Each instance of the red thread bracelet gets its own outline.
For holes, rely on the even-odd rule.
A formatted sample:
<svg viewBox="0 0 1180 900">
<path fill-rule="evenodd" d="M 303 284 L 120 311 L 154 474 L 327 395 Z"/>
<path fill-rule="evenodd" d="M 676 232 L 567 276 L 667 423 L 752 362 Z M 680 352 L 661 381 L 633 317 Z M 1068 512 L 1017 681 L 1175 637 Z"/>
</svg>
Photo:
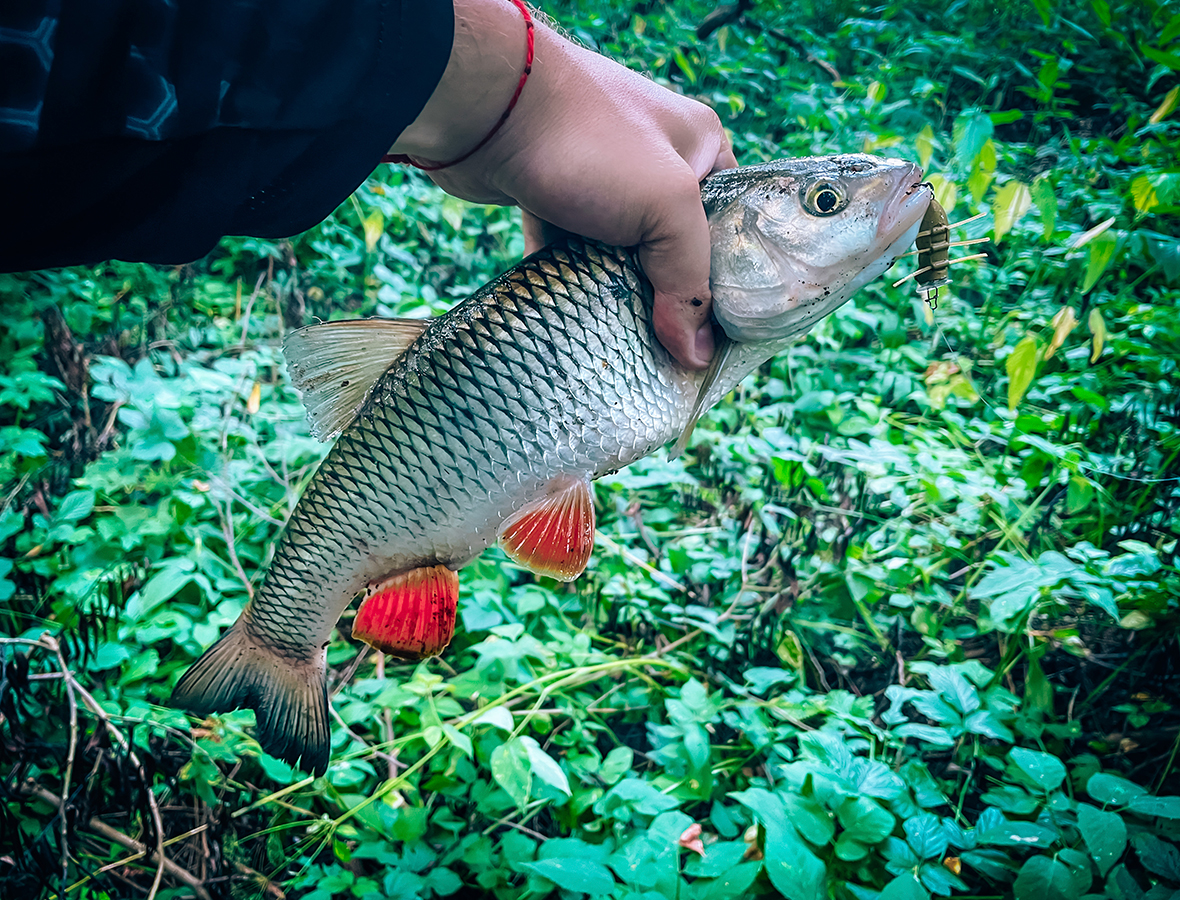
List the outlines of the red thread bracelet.
<svg viewBox="0 0 1180 900">
<path fill-rule="evenodd" d="M 498 120 L 481 141 L 463 155 L 449 162 L 443 163 L 421 163 L 404 154 L 385 154 L 381 162 L 410 165 L 423 171 L 436 171 L 456 165 L 466 160 L 486 145 L 502 127 L 519 100 L 522 90 L 531 72 L 534 58 L 535 43 L 534 34 L 534 22 L 527 6 L 522 0 L 510 0 L 520 11 L 526 24 L 527 48 L 525 66 L 514 93 L 507 107 Z"/>
</svg>

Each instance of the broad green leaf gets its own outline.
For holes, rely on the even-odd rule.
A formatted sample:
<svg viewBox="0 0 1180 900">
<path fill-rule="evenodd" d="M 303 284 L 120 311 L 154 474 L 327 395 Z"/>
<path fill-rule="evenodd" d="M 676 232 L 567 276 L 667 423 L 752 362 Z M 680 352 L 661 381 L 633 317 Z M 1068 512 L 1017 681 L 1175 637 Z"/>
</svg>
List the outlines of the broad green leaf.
<svg viewBox="0 0 1180 900">
<path fill-rule="evenodd" d="M 929 813 L 923 813 L 905 821 L 904 828 L 907 842 L 919 859 L 926 860 L 934 859 L 941 861 L 948 847 L 948 837 L 938 817 Z"/>
<path fill-rule="evenodd" d="M 631 747 L 617 747 L 610 751 L 604 759 L 600 771 L 601 777 L 606 784 L 613 785 L 626 775 L 630 771 L 633 764 L 634 754 Z"/>
<path fill-rule="evenodd" d="M 1080 893 L 1076 891 L 1076 877 L 1063 863 L 1047 856 L 1033 856 L 1025 861 L 1013 886 L 1016 900 L 1076 900 Z"/>
<path fill-rule="evenodd" d="M 1096 307 L 1088 314 L 1088 325 L 1092 335 L 1092 350 L 1090 358 L 1091 364 L 1096 363 L 1101 355 L 1107 333 L 1106 325 L 1100 310 Z"/>
<path fill-rule="evenodd" d="M 1174 883 L 1180 883 L 1180 852 L 1174 844 L 1166 842 L 1152 834 L 1143 832 L 1136 835 L 1132 840 L 1136 853 L 1144 867 L 1149 871 Z"/>
<path fill-rule="evenodd" d="M 580 858 L 555 858 L 520 864 L 521 868 L 530 871 L 551 881 L 564 890 L 577 891 L 593 895 L 609 894 L 617 883 L 607 868 L 599 862 Z"/>
<path fill-rule="evenodd" d="M 89 516 L 95 506 L 95 490 L 75 490 L 65 496 L 57 510 L 56 518 L 61 521 L 76 521 Z"/>
<path fill-rule="evenodd" d="M 1008 409 L 1014 412 L 1033 380 L 1036 371 L 1038 346 L 1035 337 L 1027 334 L 1015 347 L 1006 360 L 1006 370 L 1009 377 L 1008 394 Z"/>
<path fill-rule="evenodd" d="M 1054 233 L 1056 222 L 1058 206 L 1058 198 L 1053 185 L 1048 175 L 1043 174 L 1032 181 L 1030 188 L 1030 195 L 1039 212 L 1042 223 L 1042 236 L 1043 240 L 1049 240 Z"/>
<path fill-rule="evenodd" d="M 826 872 L 823 862 L 813 853 L 788 820 L 781 800 L 770 792 L 760 788 L 752 788 L 745 791 L 732 793 L 731 796 L 752 812 L 765 831 L 765 870 L 773 885 L 789 900 L 821 900 L 826 894 L 824 887 Z"/>
<path fill-rule="evenodd" d="M 1116 236 L 1107 232 L 1103 232 L 1087 243 L 1087 263 L 1081 293 L 1085 294 L 1091 290 L 1108 267 L 1114 256 L 1119 241 Z"/>
<path fill-rule="evenodd" d="M 490 766 L 492 775 L 497 784 L 506 791 L 518 807 L 522 807 L 527 803 L 530 791 L 530 770 L 528 752 L 518 737 L 495 748 L 491 756 Z"/>
<path fill-rule="evenodd" d="M 1099 810 L 1089 804 L 1079 803 L 1077 812 L 1079 830 L 1099 871 L 1100 875 L 1104 876 L 1122 855 L 1126 847 L 1127 839 L 1126 825 L 1118 814 Z"/>
<path fill-rule="evenodd" d="M 994 126 L 989 116 L 977 109 L 963 111 L 955 120 L 952 131 L 956 158 L 959 168 L 965 172 L 973 168 L 986 143 L 994 134 Z"/>
<path fill-rule="evenodd" d="M 1144 55 L 1150 59 L 1175 71 L 1180 71 L 1180 55 L 1174 54 L 1143 44 L 1140 48 Z"/>
<path fill-rule="evenodd" d="M 930 124 L 926 124 L 914 140 L 914 145 L 919 157 L 919 163 L 923 171 L 928 167 L 933 154 L 934 144 L 934 133 Z"/>
<path fill-rule="evenodd" d="M 487 708 L 472 724 L 473 726 L 488 725 L 510 734 L 514 728 L 513 714 L 506 708 L 502 706 Z"/>
<path fill-rule="evenodd" d="M 992 206 L 994 223 L 994 239 L 997 244 L 1027 212 L 1032 204 L 1032 196 L 1029 186 L 1021 182 L 1013 180 L 1008 182 L 997 190 Z"/>
<path fill-rule="evenodd" d="M 1121 777 L 1107 773 L 1097 773 L 1086 782 L 1086 792 L 1097 802 L 1110 805 L 1121 806 L 1127 805 L 1132 799 L 1143 796 L 1147 793 L 1146 789 Z"/>
<path fill-rule="evenodd" d="M 849 840 L 867 844 L 874 844 L 882 840 L 892 832 L 896 821 L 895 816 L 871 798 L 862 796 L 847 799 L 837 807 L 836 812 L 842 827 Z"/>
<path fill-rule="evenodd" d="M 1180 797 L 1172 796 L 1159 797 L 1147 796 L 1139 796 L 1131 799 L 1129 805 L 1131 810 L 1142 815 L 1172 819 L 1180 819 Z"/>
<path fill-rule="evenodd" d="M 555 761 L 540 746 L 535 739 L 525 736 L 519 739 L 526 751 L 528 761 L 532 774 L 548 784 L 556 788 L 567 796 L 572 795 L 566 774 Z"/>
<path fill-rule="evenodd" d="M 1010 752 L 1009 759 L 1036 785 L 1047 793 L 1059 787 L 1066 775 L 1065 765 L 1056 757 L 1043 752 L 1017 747 Z"/>
<path fill-rule="evenodd" d="M 879 895 L 878 900 L 930 900 L 930 894 L 912 873 L 900 874 L 890 882 Z"/>
</svg>

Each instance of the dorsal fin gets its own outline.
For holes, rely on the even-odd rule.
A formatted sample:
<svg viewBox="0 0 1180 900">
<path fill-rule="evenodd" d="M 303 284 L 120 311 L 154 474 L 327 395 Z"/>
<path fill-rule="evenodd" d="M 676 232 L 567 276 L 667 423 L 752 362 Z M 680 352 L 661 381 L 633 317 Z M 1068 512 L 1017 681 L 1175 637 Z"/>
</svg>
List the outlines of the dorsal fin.
<svg viewBox="0 0 1180 900">
<path fill-rule="evenodd" d="M 284 353 L 293 385 L 301 392 L 313 436 L 322 442 L 338 434 L 352 422 L 378 380 L 422 333 L 430 322 L 424 319 L 387 319 L 372 318 L 329 322 L 308 326 L 289 333 L 284 340 Z"/>
</svg>

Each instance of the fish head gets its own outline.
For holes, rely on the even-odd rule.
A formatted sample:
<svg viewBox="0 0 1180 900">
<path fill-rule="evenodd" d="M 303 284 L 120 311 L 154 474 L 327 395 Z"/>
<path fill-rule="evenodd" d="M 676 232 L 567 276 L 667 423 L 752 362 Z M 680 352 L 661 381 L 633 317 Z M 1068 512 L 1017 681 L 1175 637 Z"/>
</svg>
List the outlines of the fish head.
<svg viewBox="0 0 1180 900">
<path fill-rule="evenodd" d="M 780 341 L 799 335 L 847 301 L 859 288 L 881 275 L 913 242 L 933 193 L 916 164 L 860 154 L 781 160 L 718 173 L 702 184 L 702 197 L 710 222 L 712 244 L 711 277 L 714 315 L 730 340 L 741 343 Z"/>
</svg>

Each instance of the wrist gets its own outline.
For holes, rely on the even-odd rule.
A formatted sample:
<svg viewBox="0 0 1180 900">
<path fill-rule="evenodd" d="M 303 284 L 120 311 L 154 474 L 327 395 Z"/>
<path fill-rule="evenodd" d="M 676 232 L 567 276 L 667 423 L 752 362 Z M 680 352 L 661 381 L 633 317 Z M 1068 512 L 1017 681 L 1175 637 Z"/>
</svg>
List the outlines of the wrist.
<svg viewBox="0 0 1180 900">
<path fill-rule="evenodd" d="M 519 95 L 527 51 L 532 43 L 532 30 L 522 27 L 522 10 L 510 0 L 454 0 L 455 36 L 447 68 L 422 112 L 399 136 L 391 148 L 390 153 L 413 157 L 417 161 L 447 162 L 470 152 L 497 127 L 505 112 Z M 524 24 L 531 24 L 526 14 Z"/>
</svg>

